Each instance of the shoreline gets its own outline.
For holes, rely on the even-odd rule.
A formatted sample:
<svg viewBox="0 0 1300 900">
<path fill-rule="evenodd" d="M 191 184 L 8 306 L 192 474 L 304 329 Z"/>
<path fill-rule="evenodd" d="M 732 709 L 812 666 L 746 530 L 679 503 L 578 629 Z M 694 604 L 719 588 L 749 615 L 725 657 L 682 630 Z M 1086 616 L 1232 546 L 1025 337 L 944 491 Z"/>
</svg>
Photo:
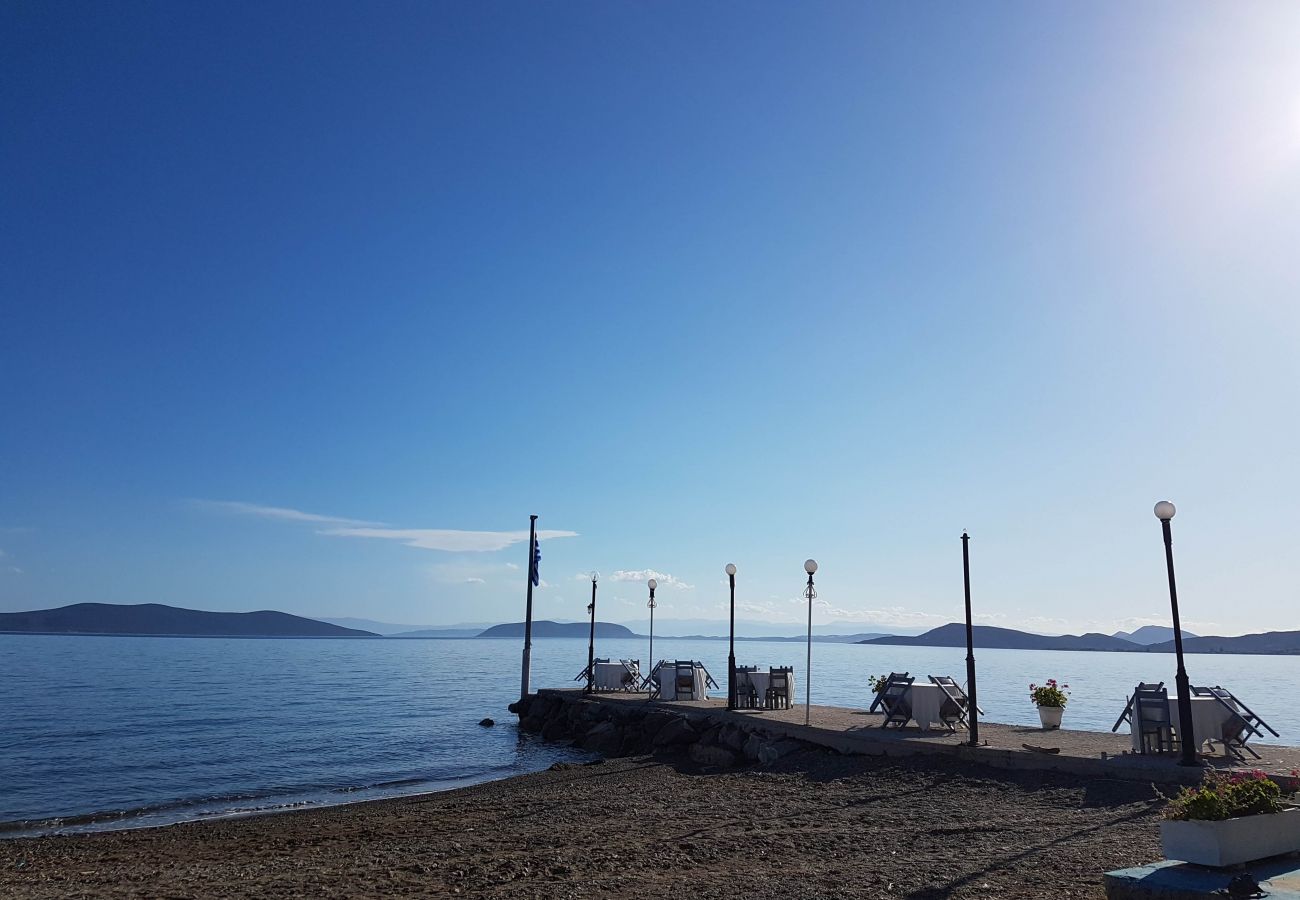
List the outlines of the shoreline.
<svg viewBox="0 0 1300 900">
<path fill-rule="evenodd" d="M 138 829 L 0 841 L 0 894 L 13 898 L 183 896 L 414 896 L 637 897 L 669 891 L 704 898 L 858 897 L 1043 896 L 1042 867 L 1053 868 L 1052 894 L 1101 897 L 1101 873 L 1157 857 L 1156 799 L 1150 785 L 1107 779 L 1081 780 L 1057 773 L 998 771 L 975 762 L 845 757 L 821 750 L 802 750 L 767 766 L 723 771 L 698 766 L 680 753 L 601 760 L 426 794 Z"/>
</svg>

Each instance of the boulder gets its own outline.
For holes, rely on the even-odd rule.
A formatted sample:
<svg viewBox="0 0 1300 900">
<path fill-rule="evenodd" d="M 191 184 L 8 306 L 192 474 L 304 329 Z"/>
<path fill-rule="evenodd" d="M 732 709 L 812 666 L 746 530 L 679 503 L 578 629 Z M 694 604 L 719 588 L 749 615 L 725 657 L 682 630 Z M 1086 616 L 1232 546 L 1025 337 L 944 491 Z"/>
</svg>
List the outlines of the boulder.
<svg viewBox="0 0 1300 900">
<path fill-rule="evenodd" d="M 733 724 L 728 724 L 720 730 L 718 737 L 719 745 L 734 752 L 742 752 L 747 738 L 746 731 Z"/>
<path fill-rule="evenodd" d="M 532 733 L 540 732 L 543 728 L 545 723 L 540 717 L 530 714 L 521 719 L 519 726 L 522 730 Z"/>
<path fill-rule="evenodd" d="M 759 750 L 764 742 L 757 734 L 751 734 L 745 742 L 742 749 L 743 754 L 748 760 L 757 761 L 759 757 Z"/>
<path fill-rule="evenodd" d="M 485 727 L 492 727 L 497 723 L 491 718 L 483 718 L 479 723 L 480 726 Z"/>
<path fill-rule="evenodd" d="M 796 740 L 785 739 L 785 740 L 763 742 L 758 749 L 758 761 L 763 765 L 769 765 L 781 758 L 802 749 L 803 744 Z"/>
<path fill-rule="evenodd" d="M 690 746 L 688 753 L 689 757 L 699 765 L 710 767 L 728 768 L 735 764 L 736 758 L 733 752 L 718 746 L 708 746 L 702 743 L 695 743 Z"/>
<path fill-rule="evenodd" d="M 557 718 L 549 721 L 544 725 L 541 731 L 541 735 L 544 740 L 553 741 L 562 740 L 570 736 L 571 732 L 568 723 L 562 719 Z"/>
<path fill-rule="evenodd" d="M 653 739 L 663 727 L 670 722 L 675 720 L 677 717 L 669 713 L 660 711 L 656 711 L 646 716 L 642 725 L 644 732 L 648 739 Z"/>
<path fill-rule="evenodd" d="M 707 745 L 716 745 L 718 742 L 718 738 L 723 726 L 715 724 L 704 732 L 699 739 L 699 743 Z"/>
<path fill-rule="evenodd" d="M 658 747 L 671 747 L 693 742 L 697 736 L 696 732 L 685 718 L 676 717 L 661 728 L 653 739 L 653 746 Z"/>
</svg>

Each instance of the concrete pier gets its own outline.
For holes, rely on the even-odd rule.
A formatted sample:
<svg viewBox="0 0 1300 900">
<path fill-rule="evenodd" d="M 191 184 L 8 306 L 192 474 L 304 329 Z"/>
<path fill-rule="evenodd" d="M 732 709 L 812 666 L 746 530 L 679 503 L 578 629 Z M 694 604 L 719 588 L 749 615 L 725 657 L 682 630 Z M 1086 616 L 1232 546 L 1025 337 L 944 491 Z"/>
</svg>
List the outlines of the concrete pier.
<svg viewBox="0 0 1300 900">
<path fill-rule="evenodd" d="M 585 693 L 580 690 L 541 689 L 537 694 L 571 704 L 594 704 L 618 719 L 641 711 L 669 712 L 692 723 L 698 732 L 729 725 L 777 739 L 792 739 L 845 754 L 898 757 L 913 756 L 950 757 L 1006 769 L 1056 771 L 1083 776 L 1135 779 L 1165 784 L 1193 783 L 1200 779 L 1203 769 L 1178 766 L 1176 755 L 1148 756 L 1131 753 L 1129 735 L 980 722 L 981 746 L 969 747 L 966 732 L 922 731 L 915 727 L 882 729 L 882 717 L 864 710 L 813 705 L 806 726 L 802 704 L 785 710 L 726 710 L 724 700 L 684 701 L 650 701 L 645 693 Z M 1262 769 L 1285 786 L 1296 784 L 1292 772 L 1300 768 L 1300 748 L 1272 745 L 1254 745 L 1263 758 L 1246 765 L 1219 754 L 1202 757 L 1205 767 Z"/>
</svg>

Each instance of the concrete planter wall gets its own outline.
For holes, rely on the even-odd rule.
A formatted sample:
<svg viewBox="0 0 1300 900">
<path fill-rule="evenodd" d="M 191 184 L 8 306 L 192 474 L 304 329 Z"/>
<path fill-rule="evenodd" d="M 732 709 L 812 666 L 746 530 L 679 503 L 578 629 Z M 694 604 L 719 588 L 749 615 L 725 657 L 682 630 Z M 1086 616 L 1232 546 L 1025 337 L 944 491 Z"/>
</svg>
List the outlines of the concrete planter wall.
<svg viewBox="0 0 1300 900">
<path fill-rule="evenodd" d="M 1165 821 L 1161 823 L 1162 846 L 1166 858 L 1212 867 L 1226 867 L 1300 850 L 1300 810 L 1286 810 L 1280 813 L 1245 817 L 1218 821 Z"/>
</svg>

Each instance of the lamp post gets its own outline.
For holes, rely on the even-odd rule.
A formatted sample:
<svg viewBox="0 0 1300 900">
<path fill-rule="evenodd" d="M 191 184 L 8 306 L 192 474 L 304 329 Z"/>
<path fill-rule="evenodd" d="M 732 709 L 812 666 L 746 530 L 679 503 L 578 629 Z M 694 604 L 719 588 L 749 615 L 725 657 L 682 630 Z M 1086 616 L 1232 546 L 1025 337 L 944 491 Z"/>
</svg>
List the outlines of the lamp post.
<svg viewBox="0 0 1300 900">
<path fill-rule="evenodd" d="M 811 658 L 812 601 L 817 597 L 814 587 L 814 581 L 813 577 L 818 568 L 817 562 L 811 558 L 804 562 L 804 569 L 808 576 L 806 589 L 804 593 L 808 600 L 808 622 L 806 668 L 805 680 L 806 686 L 805 713 L 805 726 L 810 724 Z"/>
<path fill-rule="evenodd" d="M 651 577 L 647 582 L 649 590 L 649 596 L 648 607 L 650 611 L 649 659 L 650 672 L 651 676 L 655 676 L 655 662 L 653 654 L 653 625 L 654 611 L 656 607 L 655 594 L 655 590 L 657 586 L 657 580 Z"/>
<path fill-rule="evenodd" d="M 599 572 L 593 571 L 591 575 L 592 591 L 592 598 L 588 608 L 591 621 L 589 643 L 589 653 L 588 674 L 587 693 L 594 692 L 594 637 L 597 582 L 599 576 Z"/>
<path fill-rule="evenodd" d="M 737 570 L 735 564 L 729 563 L 724 567 L 730 583 L 730 618 L 728 672 L 728 693 L 727 710 L 735 710 L 735 674 L 736 670 L 734 648 L 735 616 L 735 578 Z"/>
<path fill-rule="evenodd" d="M 968 706 L 969 746 L 978 747 L 978 709 L 977 700 L 975 659 L 973 651 L 973 630 L 971 606 L 969 556 L 968 544 L 969 536 L 964 530 L 961 538 L 963 550 L 963 565 L 966 623 L 967 657 L 967 684 Z"/>
<path fill-rule="evenodd" d="M 1185 669 L 1172 549 L 1171 521 L 1177 511 L 1174 504 L 1168 501 L 1159 501 L 1154 508 L 1155 517 L 1161 520 L 1165 549 L 1177 664 L 1175 682 L 1178 695 L 1178 731 L 1181 748 L 1180 766 L 1198 766 L 1196 755 L 1197 744 L 1193 730 L 1189 680 Z"/>
</svg>

